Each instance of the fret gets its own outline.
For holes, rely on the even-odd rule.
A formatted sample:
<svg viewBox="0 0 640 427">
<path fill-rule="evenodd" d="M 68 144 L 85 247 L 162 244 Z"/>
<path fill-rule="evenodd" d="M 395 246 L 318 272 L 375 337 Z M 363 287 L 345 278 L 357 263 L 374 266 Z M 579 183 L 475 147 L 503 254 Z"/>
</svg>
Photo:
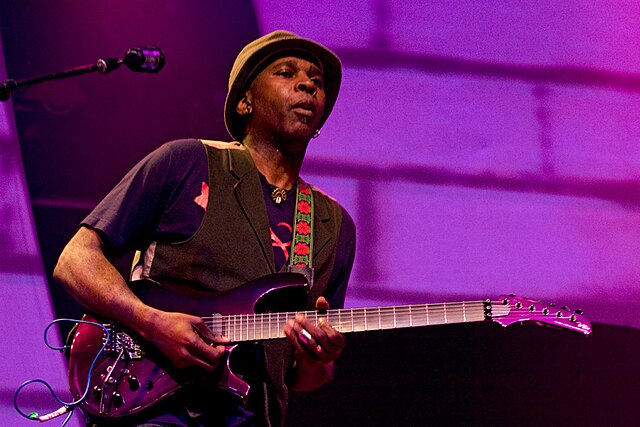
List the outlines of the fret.
<svg viewBox="0 0 640 427">
<path fill-rule="evenodd" d="M 242 332 L 241 326 L 242 328 L 241 321 L 241 314 L 239 314 L 234 316 L 235 332 L 234 337 L 236 341 L 240 341 L 242 339 L 241 330 Z"/>
<path fill-rule="evenodd" d="M 353 332 L 364 331 L 368 330 L 367 329 L 365 309 L 362 308 L 352 309 L 352 317 L 354 325 L 352 329 Z"/>
<path fill-rule="evenodd" d="M 428 320 L 427 313 L 425 309 L 426 306 L 423 304 L 418 305 L 413 305 L 409 306 L 410 310 L 410 315 L 411 321 L 410 326 L 424 326 L 428 325 Z"/>
<path fill-rule="evenodd" d="M 383 309 L 379 306 L 377 310 L 378 312 L 378 329 L 390 329 L 394 328 L 394 322 L 393 313 L 392 309 L 386 308 Z"/>
<path fill-rule="evenodd" d="M 398 306 L 394 307 L 396 319 L 395 326 L 396 328 L 400 328 L 409 327 L 413 326 L 411 308 L 411 306 Z"/>
<path fill-rule="evenodd" d="M 244 326 L 245 324 L 244 315 L 240 314 L 240 339 L 244 341 L 245 339 L 246 329 Z"/>
<path fill-rule="evenodd" d="M 220 329 L 219 333 L 224 336 L 227 336 L 227 333 L 225 324 L 224 319 L 222 316 L 217 316 L 217 314 L 214 318 L 214 321 L 220 321 Z M 219 332 L 215 330 L 214 328 L 214 332 Z"/>
<path fill-rule="evenodd" d="M 427 312 L 429 321 L 429 325 L 439 325 L 445 323 L 444 308 L 444 304 L 431 304 L 427 306 Z"/>
<path fill-rule="evenodd" d="M 354 331 L 354 319 L 353 308 L 350 309 L 351 315 L 351 331 Z"/>
<path fill-rule="evenodd" d="M 254 317 L 250 314 L 247 314 L 246 323 L 246 328 L 247 340 L 251 340 L 254 339 L 251 334 L 252 324 L 252 317 Z"/>
<path fill-rule="evenodd" d="M 367 319 L 368 315 L 368 310 L 366 308 L 363 310 L 364 314 L 364 330 L 367 331 L 368 329 L 368 323 Z"/>
<path fill-rule="evenodd" d="M 279 336 L 279 332 L 278 327 L 280 323 L 280 313 L 276 313 L 276 316 L 275 323 L 273 326 L 273 331 L 272 336 L 276 338 Z"/>
<path fill-rule="evenodd" d="M 378 308 L 365 308 L 364 311 L 365 317 L 364 315 L 365 323 L 365 330 L 367 331 L 372 330 L 376 330 L 376 320 L 380 321 L 379 320 L 379 315 L 378 317 L 377 312 Z"/>
<path fill-rule="evenodd" d="M 336 330 L 340 331 L 340 311 L 342 310 L 329 310 L 326 315 L 328 321 Z"/>
<path fill-rule="evenodd" d="M 261 324 L 260 329 L 260 339 L 264 339 L 265 338 L 264 329 L 264 313 L 260 314 L 260 320 Z"/>
<path fill-rule="evenodd" d="M 395 329 L 397 326 L 396 307 L 395 306 L 392 307 L 393 315 L 393 328 Z"/>
<path fill-rule="evenodd" d="M 241 328 L 244 332 L 244 336 L 243 334 L 244 340 L 249 340 L 249 335 L 248 331 L 249 327 L 248 328 L 249 319 L 249 315 L 246 315 L 246 318 L 245 316 L 241 316 L 241 321 L 242 323 Z"/>
</svg>

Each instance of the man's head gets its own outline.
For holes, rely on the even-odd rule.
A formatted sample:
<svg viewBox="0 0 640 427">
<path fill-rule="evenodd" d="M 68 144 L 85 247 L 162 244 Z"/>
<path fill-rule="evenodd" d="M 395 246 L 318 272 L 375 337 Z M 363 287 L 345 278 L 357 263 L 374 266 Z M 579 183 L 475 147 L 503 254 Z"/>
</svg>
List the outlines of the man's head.
<svg viewBox="0 0 640 427">
<path fill-rule="evenodd" d="M 228 95 L 225 104 L 225 124 L 231 136 L 237 140 L 242 140 L 245 134 L 246 119 L 239 114 L 237 110 L 239 103 L 243 98 L 258 75 L 264 70 L 278 61 L 285 62 L 289 59 L 299 67 L 305 67 L 304 72 L 321 73 L 321 77 L 325 96 L 324 108 L 318 127 L 322 126 L 330 114 L 337 98 L 342 74 L 341 63 L 335 54 L 320 44 L 285 31 L 277 31 L 266 35 L 248 44 L 237 57 L 230 74 Z M 308 77 L 313 78 L 313 74 Z"/>
</svg>

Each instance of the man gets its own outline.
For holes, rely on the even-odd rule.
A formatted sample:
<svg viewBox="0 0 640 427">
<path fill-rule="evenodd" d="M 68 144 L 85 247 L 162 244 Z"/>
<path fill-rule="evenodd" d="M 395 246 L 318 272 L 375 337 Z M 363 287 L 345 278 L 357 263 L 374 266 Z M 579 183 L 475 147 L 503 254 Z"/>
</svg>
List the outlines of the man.
<svg viewBox="0 0 640 427">
<path fill-rule="evenodd" d="M 145 279 L 177 294 L 204 293 L 219 296 L 263 275 L 287 270 L 305 273 L 312 283 L 307 299 L 307 309 L 323 310 L 342 307 L 355 252 L 355 228 L 350 217 L 337 203 L 298 178 L 309 141 L 326 121 L 336 100 L 341 80 L 341 65 L 337 57 L 325 47 L 286 31 L 277 31 L 253 41 L 240 52 L 232 68 L 225 108 L 225 125 L 237 142 L 227 143 L 186 139 L 165 144 L 134 167 L 83 222 L 81 227 L 63 251 L 53 275 L 90 311 L 111 319 L 152 343 L 178 368 L 195 367 L 214 372 L 226 352 L 227 338 L 211 330 L 201 318 L 180 311 L 179 307 L 168 312 L 146 304 L 135 295 L 110 262 L 111 255 L 133 248 L 140 252 L 131 279 Z M 333 364 L 345 345 L 344 337 L 321 317 L 317 324 L 299 315 L 287 322 L 284 332 L 288 340 L 272 340 L 257 348 L 250 346 L 239 357 L 245 365 L 245 379 L 252 387 L 247 407 L 229 393 L 218 392 L 209 382 L 185 386 L 179 393 L 152 408 L 131 425 L 242 425 L 283 424 L 288 390 L 311 391 L 332 380 Z"/>
</svg>

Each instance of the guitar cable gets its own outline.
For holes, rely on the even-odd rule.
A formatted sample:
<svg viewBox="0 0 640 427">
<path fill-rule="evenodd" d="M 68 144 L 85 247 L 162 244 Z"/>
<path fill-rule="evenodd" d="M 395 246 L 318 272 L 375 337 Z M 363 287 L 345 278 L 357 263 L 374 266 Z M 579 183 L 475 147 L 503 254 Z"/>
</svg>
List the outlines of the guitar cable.
<svg viewBox="0 0 640 427">
<path fill-rule="evenodd" d="M 58 397 L 48 382 L 40 379 L 34 379 L 25 381 L 19 386 L 14 394 L 14 406 L 17 412 L 23 417 L 33 421 L 45 422 L 62 415 L 68 413 L 60 427 L 64 427 L 69 421 L 76 407 L 84 401 L 90 389 L 90 380 L 96 363 L 110 341 L 110 331 L 103 325 L 95 322 L 73 319 L 61 318 L 53 321 L 48 324 L 44 331 L 44 343 L 50 349 L 62 352 L 71 348 L 71 345 L 55 346 L 50 345 L 48 338 L 48 332 L 51 327 L 62 322 L 68 322 L 73 323 L 77 326 L 79 324 L 87 324 L 99 327 L 106 333 L 106 338 L 101 348 L 94 358 L 89 368 L 87 378 L 87 384 L 83 394 L 77 400 L 70 402 L 65 402 Z M 43 415 L 40 415 L 35 411 L 28 414 L 22 411 L 18 404 L 18 397 L 20 393 L 25 387 L 35 383 L 43 384 L 49 391 L 51 395 L 56 401 L 62 405 L 59 409 Z"/>
</svg>

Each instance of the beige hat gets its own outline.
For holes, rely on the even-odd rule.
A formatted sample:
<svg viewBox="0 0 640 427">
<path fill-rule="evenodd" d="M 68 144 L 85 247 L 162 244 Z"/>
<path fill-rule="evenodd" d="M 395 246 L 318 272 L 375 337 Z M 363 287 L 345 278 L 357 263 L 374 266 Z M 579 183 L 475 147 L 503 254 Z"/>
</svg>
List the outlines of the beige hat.
<svg viewBox="0 0 640 427">
<path fill-rule="evenodd" d="M 311 40 L 300 37 L 294 33 L 279 30 L 261 37 L 246 45 L 238 55 L 231 70 L 227 97 L 225 103 L 224 118 L 226 127 L 231 136 L 239 141 L 244 137 L 244 121 L 236 112 L 237 104 L 257 74 L 268 65 L 274 56 L 290 52 L 292 56 L 296 56 L 296 51 L 305 57 L 313 58 L 323 72 L 326 99 L 324 111 L 320 124 L 322 126 L 330 114 L 337 98 L 340 86 L 342 73 L 341 62 L 335 54 L 325 47 Z"/>
</svg>

